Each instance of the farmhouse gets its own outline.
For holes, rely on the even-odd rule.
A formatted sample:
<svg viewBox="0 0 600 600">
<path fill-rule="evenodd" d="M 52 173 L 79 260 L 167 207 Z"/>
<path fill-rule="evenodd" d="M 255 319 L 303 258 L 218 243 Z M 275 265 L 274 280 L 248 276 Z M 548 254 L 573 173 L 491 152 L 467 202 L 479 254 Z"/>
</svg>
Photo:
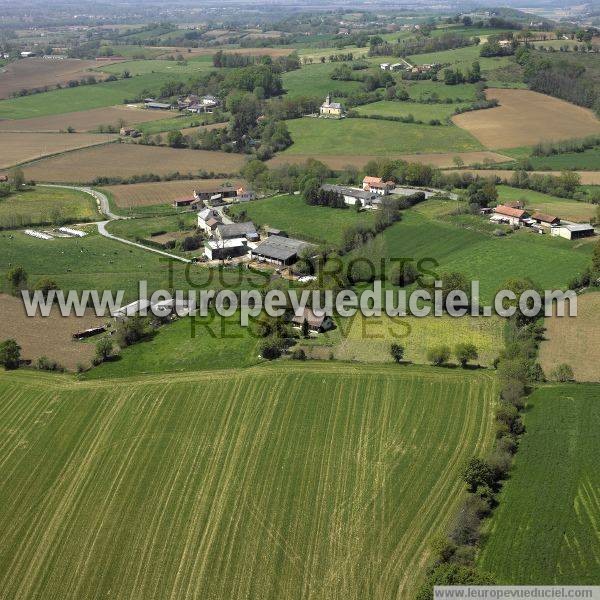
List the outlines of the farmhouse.
<svg viewBox="0 0 600 600">
<path fill-rule="evenodd" d="M 218 240 L 210 240 L 205 243 L 204 254 L 208 260 L 222 260 L 242 256 L 248 252 L 247 242 L 246 238 L 231 238 L 233 239 Z"/>
<path fill-rule="evenodd" d="M 571 223 L 567 224 L 561 224 L 561 225 L 552 227 L 550 231 L 551 235 L 565 238 L 570 240 L 574 240 L 592 236 L 596 234 L 594 228 L 591 224 L 580 224 Z"/>
<path fill-rule="evenodd" d="M 363 180 L 363 190 L 366 191 L 381 195 L 385 195 L 389 194 L 391 190 L 395 187 L 394 183 L 390 181 L 384 182 L 381 178 L 377 177 L 365 176 Z"/>
<path fill-rule="evenodd" d="M 313 247 L 313 245 L 300 240 L 274 235 L 272 235 L 259 244 L 251 252 L 251 256 L 262 262 L 266 262 L 283 266 L 292 264 L 296 262 L 300 253 L 305 250 Z"/>
<path fill-rule="evenodd" d="M 259 236 L 254 225 L 251 221 L 246 222 L 226 224 L 220 223 L 217 224 L 214 231 L 215 238 L 219 240 L 225 240 L 239 238 L 244 238 L 250 241 L 255 241 L 259 240 Z"/>
<path fill-rule="evenodd" d="M 210 234 L 215 230 L 218 224 L 222 223 L 221 215 L 217 211 L 207 208 L 205 208 L 198 213 L 198 228 L 207 233 Z"/>
<path fill-rule="evenodd" d="M 331 102 L 330 94 L 328 94 L 325 101 L 320 108 L 320 115 L 325 117 L 332 118 L 340 118 L 344 116 L 343 108 L 341 104 L 336 102 Z"/>
<path fill-rule="evenodd" d="M 252 200 L 256 198 L 256 195 L 254 191 L 245 189 L 244 187 L 239 187 L 236 191 L 236 197 L 239 202 L 247 202 Z"/>
<path fill-rule="evenodd" d="M 535 212 L 532 216 L 532 220 L 536 221 L 537 224 L 543 227 L 550 227 L 555 226 L 560 224 L 560 218 L 553 215 L 550 215 L 539 212 Z"/>
<path fill-rule="evenodd" d="M 306 320 L 310 331 L 319 333 L 330 330 L 335 326 L 333 320 L 330 316 L 322 315 L 316 315 L 310 308 L 305 307 L 303 311 L 298 314 L 295 314 L 292 318 L 292 322 L 294 326 L 300 328 Z"/>
<path fill-rule="evenodd" d="M 364 207 L 377 208 L 381 200 L 379 194 L 373 192 L 342 186 L 331 184 L 324 184 L 320 187 L 325 191 L 331 191 L 336 192 L 342 195 L 346 204 L 354 206 L 360 204 Z"/>
<path fill-rule="evenodd" d="M 499 205 L 494 208 L 494 213 L 490 220 L 493 221 L 507 223 L 516 226 L 521 226 L 525 220 L 529 218 L 529 213 L 522 209 L 512 208 L 505 205 Z"/>
</svg>

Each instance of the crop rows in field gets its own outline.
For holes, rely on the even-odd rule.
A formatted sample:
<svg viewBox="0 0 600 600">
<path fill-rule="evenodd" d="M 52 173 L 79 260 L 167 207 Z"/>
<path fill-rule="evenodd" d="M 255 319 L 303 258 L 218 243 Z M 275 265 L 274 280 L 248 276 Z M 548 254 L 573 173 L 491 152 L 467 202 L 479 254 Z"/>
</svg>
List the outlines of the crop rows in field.
<svg viewBox="0 0 600 600">
<path fill-rule="evenodd" d="M 102 598 L 118 589 L 120 598 L 291 598 L 408 598 L 421 581 L 432 538 L 446 527 L 461 495 L 460 467 L 468 457 L 484 452 L 490 440 L 494 382 L 490 376 L 393 367 L 378 370 L 328 365 L 261 366 L 247 371 L 152 377 L 118 383 L 109 380 L 84 383 L 18 373 L 0 376 L 0 418 L 4 433 L 0 441 L 0 474 L 12 483 L 0 489 L 0 526 L 2 546 L 12 551 L 0 555 L 0 596 L 23 598 Z"/>
</svg>

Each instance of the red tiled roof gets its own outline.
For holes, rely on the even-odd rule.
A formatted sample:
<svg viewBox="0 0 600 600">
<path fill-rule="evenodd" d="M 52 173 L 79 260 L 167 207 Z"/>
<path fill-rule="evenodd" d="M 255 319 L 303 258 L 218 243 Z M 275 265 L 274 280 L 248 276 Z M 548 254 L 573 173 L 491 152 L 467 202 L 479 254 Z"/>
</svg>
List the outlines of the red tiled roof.
<svg viewBox="0 0 600 600">
<path fill-rule="evenodd" d="M 525 217 L 526 213 L 527 214 L 525 210 L 513 208 L 505 205 L 499 205 L 495 207 L 494 212 L 501 215 L 520 219 Z"/>
<path fill-rule="evenodd" d="M 537 212 L 532 215 L 533 220 L 534 219 L 542 222 L 549 223 L 553 223 L 561 220 L 557 217 L 557 216 L 545 214 L 543 213 Z"/>
</svg>

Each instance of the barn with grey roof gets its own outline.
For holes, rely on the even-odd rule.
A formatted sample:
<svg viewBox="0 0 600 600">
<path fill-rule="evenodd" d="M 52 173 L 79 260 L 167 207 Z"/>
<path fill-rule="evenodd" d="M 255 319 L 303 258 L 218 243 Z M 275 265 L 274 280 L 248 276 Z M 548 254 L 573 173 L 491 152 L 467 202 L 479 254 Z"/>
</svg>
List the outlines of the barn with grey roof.
<svg viewBox="0 0 600 600">
<path fill-rule="evenodd" d="M 259 244 L 251 251 L 251 256 L 257 260 L 280 265 L 290 265 L 297 261 L 300 253 L 307 249 L 315 247 L 313 245 L 303 241 L 291 238 L 276 235 L 272 235 Z"/>
</svg>

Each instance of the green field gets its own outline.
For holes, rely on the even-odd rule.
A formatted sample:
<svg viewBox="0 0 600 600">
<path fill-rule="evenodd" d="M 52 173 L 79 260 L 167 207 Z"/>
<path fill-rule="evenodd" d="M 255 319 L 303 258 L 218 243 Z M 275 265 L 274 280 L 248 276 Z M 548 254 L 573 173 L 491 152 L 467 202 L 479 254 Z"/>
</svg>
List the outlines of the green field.
<svg viewBox="0 0 600 600">
<path fill-rule="evenodd" d="M 264 282 L 263 278 L 246 273 L 241 282 L 239 272 L 227 271 L 222 273 L 199 266 L 190 267 L 189 284 L 185 276 L 186 265 L 178 262 L 169 266 L 169 259 L 150 252 L 107 239 L 94 232 L 96 227 L 90 227 L 91 234 L 81 239 L 56 239 L 49 241 L 36 239 L 19 232 L 0 232 L 0 245 L 2 249 L 0 256 L 0 274 L 4 274 L 11 266 L 22 265 L 28 273 L 30 282 L 34 284 L 39 278 L 48 277 L 56 281 L 60 288 L 67 290 L 72 289 L 125 290 L 125 298 L 131 301 L 138 298 L 138 281 L 147 280 L 149 290 L 166 289 L 186 289 L 205 286 L 213 289 L 230 286 L 235 289 Z M 6 278 L 2 275 L 0 291 L 8 291 Z M 170 279 L 170 267 L 173 274 L 172 286 Z"/>
<path fill-rule="evenodd" d="M 546 157 L 536 156 L 530 156 L 529 160 L 534 170 L 564 170 L 568 169 L 577 170 L 598 170 L 600 167 L 600 148 L 596 147 L 579 153 L 574 152 L 554 155 Z"/>
<path fill-rule="evenodd" d="M 166 132 L 192 127 L 195 127 L 210 122 L 209 118 L 197 115 L 192 115 L 188 114 L 180 115 L 174 117 L 150 121 L 136 125 L 135 127 L 140 131 L 151 135 Z"/>
<path fill-rule="evenodd" d="M 499 506 L 491 520 L 487 539 L 479 559 L 480 568 L 496 574 L 499 583 L 527 585 L 534 584 L 553 585 L 596 585 L 600 578 L 600 532 L 597 519 L 600 508 L 600 473 L 598 469 L 600 413 L 600 386 L 591 384 L 572 384 L 540 387 L 530 399 L 530 407 L 525 416 L 526 433 L 522 439 L 511 476 L 501 494 Z"/>
<path fill-rule="evenodd" d="M 436 219 L 411 210 L 403 212 L 403 220 L 387 229 L 373 241 L 348 257 L 365 256 L 374 261 L 384 257 L 409 257 L 415 260 L 428 259 L 422 268 L 431 269 L 437 260 L 440 266 L 433 269 L 438 273 L 456 271 L 463 273 L 469 280 L 480 280 L 482 302 L 490 302 L 493 295 L 506 280 L 513 277 L 530 277 L 543 289 L 552 289 L 565 286 L 577 273 L 581 273 L 589 265 L 591 244 L 573 245 L 569 241 L 548 236 L 539 236 L 525 230 L 503 237 L 496 237 L 478 228 L 453 223 L 451 219 L 442 218 Z"/>
<path fill-rule="evenodd" d="M 131 599 L 198 598 L 292 598 L 301 593 L 306 599 L 382 599 L 412 596 L 424 576 L 432 539 L 446 529 L 462 497 L 461 467 L 470 456 L 484 454 L 492 439 L 492 405 L 497 392 L 493 377 L 480 373 L 394 366 L 363 369 L 349 365 L 294 363 L 235 370 L 78 382 L 65 377 L 22 371 L 0 374 L 0 417 L 6 428 L 0 444 L 0 477 L 11 482 L 0 490 L 0 528 L 3 547 L 11 550 L 0 554 L 0 588 L 3 598 L 101 599 L 115 595 Z"/>
<path fill-rule="evenodd" d="M 331 72 L 336 68 L 336 63 L 317 63 L 310 65 L 305 65 L 300 69 L 284 73 L 282 78 L 284 87 L 289 97 L 310 96 L 317 96 L 325 98 L 327 94 L 335 90 L 341 90 L 348 92 L 360 90 L 362 83 L 354 81 L 337 81 L 330 78 Z"/>
<path fill-rule="evenodd" d="M 339 120 L 329 119 L 304 118 L 286 121 L 294 143 L 284 154 L 331 155 L 382 155 L 424 152 L 468 151 L 484 149 L 479 143 L 465 131 L 457 127 L 442 127 L 365 119 L 345 119 Z"/>
<path fill-rule="evenodd" d="M 404 360 L 414 363 L 427 364 L 427 353 L 432 347 L 442 344 L 448 345 L 452 350 L 458 343 L 471 342 L 477 347 L 479 358 L 475 363 L 484 366 L 491 366 L 502 345 L 503 321 L 498 317 L 486 319 L 475 317 L 454 318 L 447 316 L 422 318 L 410 316 L 402 317 L 390 317 L 386 316 L 365 318 L 358 312 L 353 318 L 336 318 L 337 328 L 323 334 L 314 340 L 301 340 L 300 345 L 307 348 L 317 356 L 328 358 L 330 351 L 337 360 L 371 363 L 392 362 L 390 346 L 393 342 L 403 346 L 405 350 Z"/>
<path fill-rule="evenodd" d="M 531 211 L 538 210 L 547 214 L 553 214 L 563 219 L 572 220 L 578 222 L 589 222 L 592 217 L 596 214 L 596 206 L 590 203 L 574 200 L 570 200 L 553 196 L 530 190 L 519 189 L 504 185 L 497 186 L 500 203 L 515 200 L 524 200 L 526 208 Z"/>
<path fill-rule="evenodd" d="M 0 101 L 0 119 L 21 119 L 45 116 L 111 106 L 133 100 L 143 92 L 150 94 L 156 94 L 164 83 L 175 78 L 171 75 L 162 73 L 139 76 L 117 81 L 51 91 L 13 99 L 9 99 Z"/>
<path fill-rule="evenodd" d="M 462 105 L 437 103 L 425 103 L 392 101 L 381 101 L 360 106 L 355 109 L 359 114 L 368 115 L 379 115 L 389 117 L 404 117 L 411 115 L 417 120 L 427 122 L 433 119 L 439 120 L 443 123 L 454 114 L 456 107 Z"/>
<path fill-rule="evenodd" d="M 442 100 L 450 99 L 456 102 L 469 101 L 474 101 L 476 98 L 476 89 L 475 84 L 470 84 L 446 85 L 442 82 L 425 80 L 421 81 L 404 81 L 399 84 L 405 86 L 412 99 L 416 101 L 424 101 L 429 98 L 436 97 Z"/>
<path fill-rule="evenodd" d="M 107 231 L 117 236 L 126 238 L 135 241 L 150 237 L 160 231 L 172 232 L 181 231 L 190 231 L 190 235 L 195 232 L 197 224 L 197 212 L 189 212 L 173 215 L 147 217 L 132 219 L 112 221 L 107 227 Z"/>
<path fill-rule="evenodd" d="M 38 186 L 14 193 L 8 197 L 0 200 L 0 229 L 20 228 L 30 225 L 59 225 L 76 222 L 91 221 L 99 217 L 95 202 L 90 195 L 74 190 Z"/>
<path fill-rule="evenodd" d="M 510 62 L 510 57 L 480 57 L 480 46 L 468 46 L 456 49 L 424 54 L 420 54 L 408 57 L 408 61 L 412 64 L 424 64 L 439 63 L 443 65 L 449 64 L 452 68 L 457 68 L 461 70 L 465 73 L 471 68 L 472 64 L 475 60 L 479 61 L 481 68 L 483 72 L 492 70 L 506 65 Z"/>
<path fill-rule="evenodd" d="M 374 218 L 372 213 L 366 212 L 357 213 L 353 208 L 341 209 L 308 205 L 301 196 L 284 195 L 234 206 L 230 210 L 231 214 L 238 214 L 242 210 L 246 212 L 249 219 L 253 221 L 257 226 L 269 226 L 286 231 L 288 235 L 319 243 L 339 244 L 342 240 L 342 234 L 345 228 L 363 223 L 369 226 L 373 223 Z"/>
</svg>

